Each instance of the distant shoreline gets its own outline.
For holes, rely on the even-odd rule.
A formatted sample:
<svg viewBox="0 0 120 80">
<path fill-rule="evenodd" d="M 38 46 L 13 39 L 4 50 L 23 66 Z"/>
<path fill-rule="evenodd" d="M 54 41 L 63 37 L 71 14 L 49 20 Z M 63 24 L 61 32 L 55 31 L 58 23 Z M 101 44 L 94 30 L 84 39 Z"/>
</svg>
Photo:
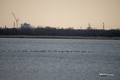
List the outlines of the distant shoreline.
<svg viewBox="0 0 120 80">
<path fill-rule="evenodd" d="M 120 37 L 96 37 L 82 36 L 36 36 L 22 35 L 0 35 L 0 38 L 43 38 L 56 39 L 97 39 L 110 40 L 120 40 Z"/>
</svg>

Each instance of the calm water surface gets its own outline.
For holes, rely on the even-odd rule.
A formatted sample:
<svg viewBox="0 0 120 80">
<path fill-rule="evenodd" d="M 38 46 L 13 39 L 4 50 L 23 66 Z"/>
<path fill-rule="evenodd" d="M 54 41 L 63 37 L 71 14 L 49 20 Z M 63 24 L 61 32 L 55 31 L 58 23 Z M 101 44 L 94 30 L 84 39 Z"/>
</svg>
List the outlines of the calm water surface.
<svg viewBox="0 0 120 80">
<path fill-rule="evenodd" d="M 84 39 L 40 39 L 20 38 L 0 38 L 0 80 L 120 80 L 120 40 L 96 40 L 88 39 L 90 40 Z M 100 73 L 114 74 L 114 76 L 100 77 L 99 74 Z"/>
</svg>

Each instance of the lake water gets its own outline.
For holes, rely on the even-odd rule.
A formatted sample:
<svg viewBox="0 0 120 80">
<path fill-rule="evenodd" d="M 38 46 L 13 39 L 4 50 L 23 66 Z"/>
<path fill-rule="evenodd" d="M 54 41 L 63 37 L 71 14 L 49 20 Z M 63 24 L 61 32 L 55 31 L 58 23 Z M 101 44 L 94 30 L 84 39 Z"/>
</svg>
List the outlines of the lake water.
<svg viewBox="0 0 120 80">
<path fill-rule="evenodd" d="M 45 39 L 17 38 L 0 38 L 0 80 L 120 80 L 120 40 L 102 40 L 84 39 Z M 99 72 L 100 73 L 114 74 L 114 76 L 110 76 L 102 77 L 99 76 Z"/>
</svg>

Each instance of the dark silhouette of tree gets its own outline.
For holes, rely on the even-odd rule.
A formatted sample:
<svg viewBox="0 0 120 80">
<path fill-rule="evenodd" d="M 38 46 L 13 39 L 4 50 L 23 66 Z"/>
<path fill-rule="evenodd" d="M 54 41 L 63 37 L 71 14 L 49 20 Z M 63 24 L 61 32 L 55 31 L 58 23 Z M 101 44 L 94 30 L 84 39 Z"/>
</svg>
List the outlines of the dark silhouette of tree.
<svg viewBox="0 0 120 80">
<path fill-rule="evenodd" d="M 0 35 L 34 35 L 49 36 L 91 36 L 95 37 L 99 36 L 108 37 L 120 37 L 120 29 L 103 30 L 93 29 L 90 27 L 89 27 L 86 29 L 76 29 L 69 27 L 71 28 L 65 28 L 67 29 L 61 28 L 55 28 L 48 26 L 47 25 L 44 29 L 44 27 L 32 28 L 23 28 L 19 29 L 13 28 L 4 28 L 6 29 L 0 28 Z"/>
</svg>

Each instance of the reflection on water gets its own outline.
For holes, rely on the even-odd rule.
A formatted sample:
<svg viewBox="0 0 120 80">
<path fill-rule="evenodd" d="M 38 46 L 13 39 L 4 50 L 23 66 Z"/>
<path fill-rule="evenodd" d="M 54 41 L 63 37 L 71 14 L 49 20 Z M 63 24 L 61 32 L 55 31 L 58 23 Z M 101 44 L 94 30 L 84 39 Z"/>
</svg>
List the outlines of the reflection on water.
<svg viewBox="0 0 120 80">
<path fill-rule="evenodd" d="M 120 41 L 118 40 L 96 40 L 76 39 L 30 39 L 24 38 L 26 39 L 18 38 L 0 38 L 0 79 L 3 80 L 119 80 L 120 78 L 120 67 L 119 69 L 120 63 Z M 100 73 L 114 74 L 114 76 L 102 77 L 99 76 Z"/>
</svg>

